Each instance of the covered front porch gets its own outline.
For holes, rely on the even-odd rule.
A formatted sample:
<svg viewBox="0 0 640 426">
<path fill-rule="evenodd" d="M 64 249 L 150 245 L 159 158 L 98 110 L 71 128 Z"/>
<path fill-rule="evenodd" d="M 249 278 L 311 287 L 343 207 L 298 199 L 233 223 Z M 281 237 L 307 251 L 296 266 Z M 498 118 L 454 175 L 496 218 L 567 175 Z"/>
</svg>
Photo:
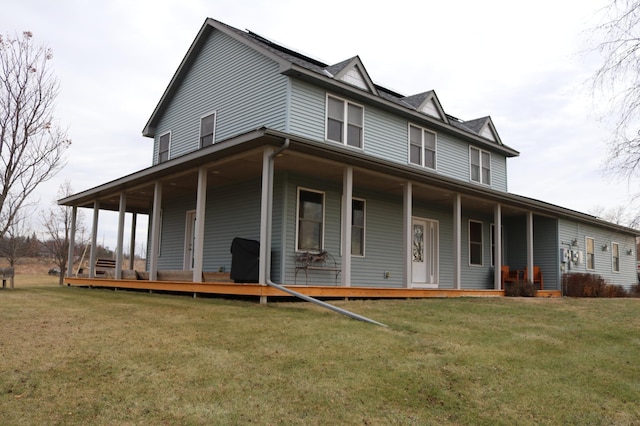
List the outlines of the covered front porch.
<svg viewBox="0 0 640 426">
<path fill-rule="evenodd" d="M 74 277 L 70 266 L 67 284 L 105 287 L 221 294 L 244 294 L 262 297 L 278 296 L 281 292 L 269 286 L 270 280 L 323 297 L 405 297 L 498 296 L 503 294 L 500 266 L 504 264 L 506 246 L 510 246 L 508 258 L 511 267 L 528 271 L 527 279 L 532 282 L 538 242 L 543 242 L 549 255 L 549 289 L 554 289 L 558 251 L 557 232 L 546 232 L 547 238 L 540 238 L 533 226 L 543 220 L 553 225 L 555 219 L 534 202 L 506 193 L 461 182 L 410 166 L 373 158 L 343 147 L 296 138 L 266 129 L 260 129 L 216 144 L 62 200 L 61 204 L 72 206 L 75 219 L 78 207 L 93 209 L 92 240 L 88 277 Z M 332 225 L 336 233 L 332 250 L 339 260 L 340 275 L 333 286 L 313 277 L 305 287 L 295 285 L 293 260 L 298 250 L 291 242 L 296 225 L 285 211 L 291 203 L 286 188 L 294 185 L 292 176 L 302 176 L 305 182 L 320 182 L 328 187 L 327 198 L 333 198 L 335 219 Z M 379 233 L 397 238 L 391 247 L 388 240 L 371 238 L 367 259 L 341 255 L 350 252 L 352 241 L 351 228 L 340 223 L 352 223 L 352 205 L 354 190 L 383 196 L 385 205 L 378 218 L 378 230 L 386 226 L 386 220 L 393 221 L 393 232 Z M 205 276 L 212 271 L 228 271 L 228 252 L 232 237 L 249 233 L 260 243 L 257 284 L 235 284 L 221 279 L 210 281 Z M 124 215 L 133 214 L 131 236 L 135 235 L 136 214 L 149 215 L 149 228 L 146 274 L 143 279 L 129 279 L 123 266 Z M 438 222 L 442 229 L 438 245 L 437 272 L 421 284 L 412 273 L 416 219 L 424 219 L 426 224 Z M 95 276 L 97 226 L 100 210 L 118 211 L 119 216 L 116 262 L 113 277 L 106 279 Z M 480 267 L 471 264 L 468 221 L 482 217 L 484 245 Z M 374 259 L 376 250 L 392 253 L 394 263 L 374 276 L 365 276 L 363 260 Z M 182 271 L 189 279 L 166 281 L 160 279 L 165 268 Z M 500 238 L 490 237 L 496 228 L 515 230 Z M 231 208 L 229 202 L 239 197 L 243 190 L 248 192 L 246 200 Z M 204 237 L 213 225 L 218 227 L 213 239 Z M 170 219 L 182 226 L 171 228 L 162 224 Z M 205 244 L 209 244 L 214 255 L 205 254 Z M 74 248 L 71 243 L 69 260 L 73 259 Z M 279 198 L 274 207 L 274 190 Z M 224 218 L 218 214 L 231 209 Z M 274 229 L 279 229 L 277 238 L 273 238 Z M 75 232 L 74 220 L 71 241 Z"/>
</svg>

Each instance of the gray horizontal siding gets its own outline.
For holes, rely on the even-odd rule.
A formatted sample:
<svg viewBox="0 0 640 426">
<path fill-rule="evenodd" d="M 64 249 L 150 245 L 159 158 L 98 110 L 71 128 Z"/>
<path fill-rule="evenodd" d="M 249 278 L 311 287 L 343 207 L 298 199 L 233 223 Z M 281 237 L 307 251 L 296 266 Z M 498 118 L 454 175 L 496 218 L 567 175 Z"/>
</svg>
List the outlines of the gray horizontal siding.
<svg viewBox="0 0 640 426">
<path fill-rule="evenodd" d="M 199 148 L 200 117 L 217 110 L 215 136 L 217 141 L 263 126 L 285 131 L 287 88 L 287 77 L 280 75 L 278 64 L 241 43 L 218 31 L 214 31 L 206 42 L 158 123 L 154 153 L 154 164 L 157 156 L 158 136 L 167 131 L 172 131 L 170 155 L 174 158 Z"/>
<path fill-rule="evenodd" d="M 559 223 L 559 247 L 570 248 L 572 240 L 577 240 L 577 250 L 584 252 L 584 261 L 582 265 L 573 264 L 571 269 L 566 268 L 564 272 L 575 272 L 597 274 L 612 284 L 620 285 L 628 288 L 637 282 L 635 237 L 620 233 L 616 233 L 602 228 L 562 219 Z M 595 270 L 586 270 L 586 237 L 595 238 Z M 620 272 L 613 272 L 613 262 L 611 248 L 612 241 L 618 243 L 620 250 Z M 608 252 L 601 249 L 605 243 L 608 247 Z M 626 253 L 631 249 L 631 254 Z"/>
</svg>

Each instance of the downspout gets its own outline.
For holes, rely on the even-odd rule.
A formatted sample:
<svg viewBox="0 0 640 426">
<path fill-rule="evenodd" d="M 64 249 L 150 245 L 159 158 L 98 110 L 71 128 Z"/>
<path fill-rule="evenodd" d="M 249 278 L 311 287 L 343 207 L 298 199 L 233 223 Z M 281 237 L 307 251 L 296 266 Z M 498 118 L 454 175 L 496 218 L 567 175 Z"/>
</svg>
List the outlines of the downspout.
<svg viewBox="0 0 640 426">
<path fill-rule="evenodd" d="M 270 276 L 271 248 L 271 231 L 272 215 L 273 193 L 273 187 L 274 161 L 277 156 L 289 147 L 290 143 L 290 138 L 285 138 L 284 144 L 270 155 L 268 164 L 269 170 L 267 174 L 269 178 L 269 182 L 267 182 L 267 202 L 268 206 L 267 211 L 267 232 L 266 234 L 267 240 L 262 243 L 267 246 L 266 255 L 267 258 L 265 263 L 266 269 L 266 284 L 272 287 L 306 301 L 358 320 L 385 327 L 388 327 L 384 324 L 327 303 L 287 288 L 271 281 Z"/>
</svg>

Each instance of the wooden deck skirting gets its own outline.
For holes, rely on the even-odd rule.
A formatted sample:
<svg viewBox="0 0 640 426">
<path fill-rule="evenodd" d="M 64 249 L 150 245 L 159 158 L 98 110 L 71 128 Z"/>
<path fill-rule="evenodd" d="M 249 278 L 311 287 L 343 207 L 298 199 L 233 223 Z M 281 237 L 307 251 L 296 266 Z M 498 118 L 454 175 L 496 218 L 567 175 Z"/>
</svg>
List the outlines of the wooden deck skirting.
<svg viewBox="0 0 640 426">
<path fill-rule="evenodd" d="M 206 282 L 198 283 L 182 281 L 157 281 L 124 279 L 120 280 L 99 278 L 68 278 L 64 281 L 70 286 L 163 291 L 210 294 L 241 296 L 291 297 L 292 296 L 273 287 L 257 284 L 252 284 L 225 282 Z M 438 298 L 463 297 L 504 297 L 504 290 L 470 290 L 389 288 L 329 286 L 301 285 L 284 285 L 303 294 L 313 297 L 326 298 Z M 538 297 L 561 297 L 560 291 L 550 290 L 539 290 L 537 293 Z"/>
</svg>

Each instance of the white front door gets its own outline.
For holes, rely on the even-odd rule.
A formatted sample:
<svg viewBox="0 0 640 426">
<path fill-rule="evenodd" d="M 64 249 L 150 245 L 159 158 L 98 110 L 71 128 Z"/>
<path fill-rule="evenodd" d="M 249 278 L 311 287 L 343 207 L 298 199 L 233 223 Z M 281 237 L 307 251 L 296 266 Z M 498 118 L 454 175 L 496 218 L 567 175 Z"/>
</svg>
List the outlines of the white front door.
<svg viewBox="0 0 640 426">
<path fill-rule="evenodd" d="M 184 270 L 193 270 L 194 264 L 195 233 L 196 211 L 194 210 L 192 211 L 187 211 L 186 217 L 185 232 L 185 243 L 184 266 Z"/>
<path fill-rule="evenodd" d="M 424 287 L 435 288 L 438 284 L 438 264 L 439 260 L 438 251 L 439 240 L 438 231 L 438 222 L 431 220 L 418 218 L 414 218 L 412 222 L 412 287 Z"/>
</svg>

